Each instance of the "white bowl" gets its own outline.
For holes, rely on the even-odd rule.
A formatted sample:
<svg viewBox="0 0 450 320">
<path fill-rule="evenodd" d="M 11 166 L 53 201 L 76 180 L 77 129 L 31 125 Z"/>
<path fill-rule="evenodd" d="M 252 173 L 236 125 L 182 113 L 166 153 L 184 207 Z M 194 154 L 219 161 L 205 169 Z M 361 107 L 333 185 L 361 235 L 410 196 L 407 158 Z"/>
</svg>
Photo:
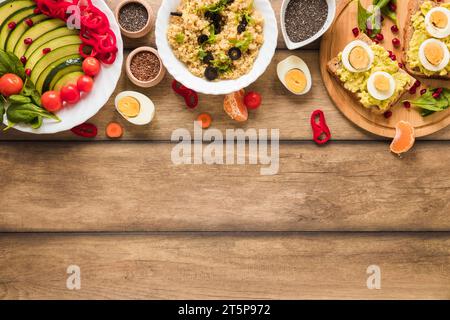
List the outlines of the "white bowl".
<svg viewBox="0 0 450 320">
<path fill-rule="evenodd" d="M 315 35 L 308 39 L 301 42 L 292 42 L 289 38 L 287 34 L 284 21 L 285 21 L 285 15 L 286 9 L 288 5 L 291 0 L 283 0 L 280 12 L 280 23 L 283 37 L 285 42 L 288 49 L 291 50 L 297 49 L 305 46 L 313 42 L 323 35 L 331 26 L 334 20 L 336 13 L 336 0 L 326 0 L 328 5 L 328 9 L 327 18 L 325 23 L 319 31 Z"/>
<path fill-rule="evenodd" d="M 183 62 L 179 61 L 175 56 L 168 41 L 167 34 L 170 16 L 170 12 L 175 11 L 181 0 L 163 0 L 157 15 L 155 32 L 156 34 L 156 42 L 159 54 L 168 72 L 178 81 L 187 87 L 198 92 L 206 94 L 219 95 L 227 94 L 239 90 L 248 86 L 259 78 L 270 64 L 276 49 L 278 33 L 275 15 L 269 0 L 254 0 L 254 7 L 264 17 L 264 42 L 254 63 L 253 67 L 249 73 L 235 80 L 230 80 L 208 81 L 192 74 L 186 67 Z"/>
</svg>

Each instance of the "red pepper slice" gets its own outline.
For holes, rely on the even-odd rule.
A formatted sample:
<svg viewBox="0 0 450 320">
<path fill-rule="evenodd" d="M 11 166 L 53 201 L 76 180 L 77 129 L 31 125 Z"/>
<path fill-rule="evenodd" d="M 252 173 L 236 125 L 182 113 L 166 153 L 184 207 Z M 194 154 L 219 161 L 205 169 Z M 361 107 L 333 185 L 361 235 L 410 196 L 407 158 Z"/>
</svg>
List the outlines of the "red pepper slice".
<svg viewBox="0 0 450 320">
<path fill-rule="evenodd" d="M 199 101 L 198 94 L 194 91 L 186 87 L 177 81 L 175 79 L 172 83 L 172 88 L 175 92 L 183 97 L 188 108 L 193 109 L 197 107 Z"/>
<path fill-rule="evenodd" d="M 89 123 L 85 123 L 71 129 L 72 132 L 77 135 L 86 138 L 94 138 L 96 137 L 98 133 L 98 129 L 97 128 L 94 124 Z"/>
<path fill-rule="evenodd" d="M 328 142 L 331 138 L 331 133 L 329 128 L 327 125 L 326 121 L 325 116 L 322 110 L 316 110 L 312 113 L 311 118 L 311 126 L 313 130 L 313 138 L 315 142 L 319 145 L 322 145 Z M 319 120 L 318 124 L 317 122 L 317 117 Z"/>
<path fill-rule="evenodd" d="M 105 64 L 110 65 L 114 63 L 116 59 L 117 55 L 117 48 L 115 52 L 108 52 L 100 54 L 97 56 L 101 62 L 102 62 Z"/>
<path fill-rule="evenodd" d="M 117 42 L 115 34 L 109 29 L 104 33 L 102 34 L 97 34 L 93 33 L 92 35 L 95 39 L 97 43 L 97 50 L 100 52 L 104 53 L 113 52 L 117 50 Z"/>
<path fill-rule="evenodd" d="M 188 94 L 190 89 L 189 89 L 180 83 L 176 80 L 173 80 L 172 85 L 172 89 L 178 94 L 184 97 L 184 96 Z"/>
</svg>

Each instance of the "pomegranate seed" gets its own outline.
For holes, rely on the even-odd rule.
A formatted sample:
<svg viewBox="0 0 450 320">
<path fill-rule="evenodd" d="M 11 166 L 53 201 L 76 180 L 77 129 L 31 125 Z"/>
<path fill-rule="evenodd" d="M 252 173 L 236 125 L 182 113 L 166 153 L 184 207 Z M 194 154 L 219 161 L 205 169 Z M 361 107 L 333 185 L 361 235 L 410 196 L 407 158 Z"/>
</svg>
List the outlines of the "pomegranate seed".
<svg viewBox="0 0 450 320">
<path fill-rule="evenodd" d="M 8 24 L 8 28 L 11 30 L 14 30 L 16 27 L 16 23 L 15 22 L 11 22 Z"/>
<path fill-rule="evenodd" d="M 25 40 L 24 38 L 24 43 L 27 45 L 31 45 L 33 42 L 34 41 L 30 38 L 26 38 Z"/>
<path fill-rule="evenodd" d="M 376 44 L 377 44 L 381 43 L 376 39 L 371 40 Z"/>
<path fill-rule="evenodd" d="M 417 79 L 413 85 L 413 87 L 417 88 L 421 86 L 421 82 L 418 80 Z"/>
<path fill-rule="evenodd" d="M 30 18 L 26 18 L 28 19 L 25 19 L 25 23 L 30 27 L 32 27 L 34 23 L 33 22 Z"/>
<path fill-rule="evenodd" d="M 396 55 L 391 55 L 391 57 L 390 57 L 392 61 L 396 61 L 397 59 Z"/>
<path fill-rule="evenodd" d="M 387 119 L 391 117 L 392 115 L 392 111 L 387 111 L 384 113 L 384 117 Z"/>
<path fill-rule="evenodd" d="M 399 47 L 400 45 L 401 44 L 399 39 L 398 38 L 394 38 L 392 41 L 392 42 L 395 47 Z"/>
<path fill-rule="evenodd" d="M 404 101 L 403 104 L 406 109 L 410 109 L 411 107 L 411 103 L 408 101 Z"/>
<path fill-rule="evenodd" d="M 373 31 L 371 30 L 373 29 L 367 29 L 367 31 L 366 31 L 368 36 L 371 36 Z"/>
<path fill-rule="evenodd" d="M 41 13 L 41 10 L 39 8 L 35 8 L 33 12 L 35 13 L 33 14 L 37 14 L 36 15 Z"/>
<path fill-rule="evenodd" d="M 51 48 L 44 48 L 42 51 L 44 55 L 49 53 L 50 51 L 51 53 Z"/>
<path fill-rule="evenodd" d="M 390 2 L 389 5 L 389 9 L 394 12 L 397 10 L 397 7 L 394 3 Z"/>
<path fill-rule="evenodd" d="M 394 33 L 398 33 L 399 31 L 399 29 L 397 25 L 393 25 L 391 28 L 391 31 Z"/>
<path fill-rule="evenodd" d="M 27 61 L 27 58 L 24 56 L 23 55 L 20 59 L 20 61 L 21 61 L 23 65 L 25 65 Z"/>
<path fill-rule="evenodd" d="M 380 18 L 380 19 L 382 23 L 385 19 L 383 15 L 382 14 Z"/>
<path fill-rule="evenodd" d="M 388 49 L 389 56 L 390 58 L 393 54 L 393 51 L 389 50 Z"/>
<path fill-rule="evenodd" d="M 417 90 L 417 87 L 414 86 L 410 88 L 409 91 L 409 92 L 411 95 L 416 94 Z"/>
<path fill-rule="evenodd" d="M 355 37 L 357 37 L 359 34 L 360 33 L 359 28 L 356 27 L 352 29 L 352 32 Z"/>
<path fill-rule="evenodd" d="M 422 89 L 420 92 L 421 95 L 424 95 L 427 91 L 427 89 Z"/>
<path fill-rule="evenodd" d="M 31 75 L 31 69 L 26 69 L 25 72 L 25 73 L 29 78 Z"/>
<path fill-rule="evenodd" d="M 399 68 L 403 68 L 404 66 L 404 64 L 400 62 L 398 64 Z"/>
<path fill-rule="evenodd" d="M 384 39 L 384 38 L 383 34 L 380 33 L 376 35 L 376 39 L 379 41 L 383 41 Z"/>
<path fill-rule="evenodd" d="M 441 94 L 443 92 L 443 88 L 437 88 L 435 92 Z"/>
<path fill-rule="evenodd" d="M 438 93 L 433 93 L 432 97 L 433 95 L 433 98 L 438 99 L 440 98 L 440 94 Z"/>
</svg>

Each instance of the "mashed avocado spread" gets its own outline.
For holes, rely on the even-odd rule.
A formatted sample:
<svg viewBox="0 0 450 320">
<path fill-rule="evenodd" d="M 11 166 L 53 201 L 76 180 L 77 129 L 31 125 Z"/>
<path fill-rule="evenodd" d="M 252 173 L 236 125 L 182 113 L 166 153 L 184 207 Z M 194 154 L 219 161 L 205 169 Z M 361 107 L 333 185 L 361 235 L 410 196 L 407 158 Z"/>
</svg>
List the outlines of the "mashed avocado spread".
<svg viewBox="0 0 450 320">
<path fill-rule="evenodd" d="M 416 14 L 412 16 L 412 21 L 414 29 L 415 30 L 411 39 L 409 49 L 407 55 L 407 61 L 412 68 L 419 68 L 420 72 L 428 76 L 438 75 L 443 76 L 450 74 L 450 65 L 438 72 L 433 72 L 428 70 L 423 67 L 420 61 L 419 56 L 419 49 L 421 44 L 428 39 L 432 38 L 428 33 L 426 29 L 425 22 L 425 17 L 430 10 L 434 7 L 432 1 L 426 1 L 421 5 L 420 9 Z M 444 39 L 438 39 L 445 43 L 450 50 L 450 38 L 448 37 Z M 450 9 L 450 3 L 444 3 L 440 6 L 445 8 Z"/>
<path fill-rule="evenodd" d="M 389 109 L 391 103 L 398 99 L 400 94 L 404 91 L 405 87 L 409 84 L 410 78 L 406 73 L 401 72 L 397 62 L 392 61 L 387 51 L 379 45 L 373 44 L 371 48 L 374 54 L 374 61 L 371 68 L 367 72 L 354 73 L 349 71 L 341 64 L 341 67 L 337 71 L 337 75 L 344 84 L 345 88 L 356 94 L 364 107 L 368 108 L 372 106 L 378 106 L 381 111 L 385 111 Z M 378 71 L 383 71 L 392 75 L 396 82 L 395 92 L 391 98 L 381 101 L 374 98 L 370 95 L 367 89 L 367 82 L 371 74 Z M 338 57 L 341 63 L 342 62 L 342 53 L 340 53 Z"/>
</svg>

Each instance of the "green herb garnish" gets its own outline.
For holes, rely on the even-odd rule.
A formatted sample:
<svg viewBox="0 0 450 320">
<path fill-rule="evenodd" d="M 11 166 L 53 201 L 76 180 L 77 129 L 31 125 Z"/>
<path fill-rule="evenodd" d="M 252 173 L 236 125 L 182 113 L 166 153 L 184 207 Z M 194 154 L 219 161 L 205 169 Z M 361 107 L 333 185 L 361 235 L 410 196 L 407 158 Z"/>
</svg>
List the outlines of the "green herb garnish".
<svg viewBox="0 0 450 320">
<path fill-rule="evenodd" d="M 230 40 L 229 42 L 235 47 L 239 48 L 241 51 L 243 53 L 247 51 L 249 47 L 253 40 L 253 36 L 249 32 L 245 32 L 247 33 L 244 33 L 244 39 L 237 41 L 239 40 Z"/>
<path fill-rule="evenodd" d="M 175 36 L 175 40 L 178 44 L 182 44 L 184 42 L 185 36 L 184 34 L 180 33 Z"/>
<path fill-rule="evenodd" d="M 427 116 L 436 112 L 440 112 L 445 110 L 449 108 L 450 104 L 450 89 L 443 88 L 441 93 L 437 99 L 433 95 L 437 89 L 428 89 L 427 92 L 417 99 L 409 101 L 415 107 L 419 108 L 422 116 Z"/>
<path fill-rule="evenodd" d="M 358 0 L 358 26 L 360 30 L 368 35 L 372 38 L 377 37 L 375 36 L 381 32 L 381 14 L 385 15 L 392 20 L 397 24 L 397 17 L 396 13 L 390 10 L 389 6 L 390 0 L 373 0 L 373 6 L 371 11 L 365 9 L 360 0 Z M 369 33 L 369 25 L 371 29 Z M 393 1 L 394 4 L 397 1 Z"/>
</svg>

